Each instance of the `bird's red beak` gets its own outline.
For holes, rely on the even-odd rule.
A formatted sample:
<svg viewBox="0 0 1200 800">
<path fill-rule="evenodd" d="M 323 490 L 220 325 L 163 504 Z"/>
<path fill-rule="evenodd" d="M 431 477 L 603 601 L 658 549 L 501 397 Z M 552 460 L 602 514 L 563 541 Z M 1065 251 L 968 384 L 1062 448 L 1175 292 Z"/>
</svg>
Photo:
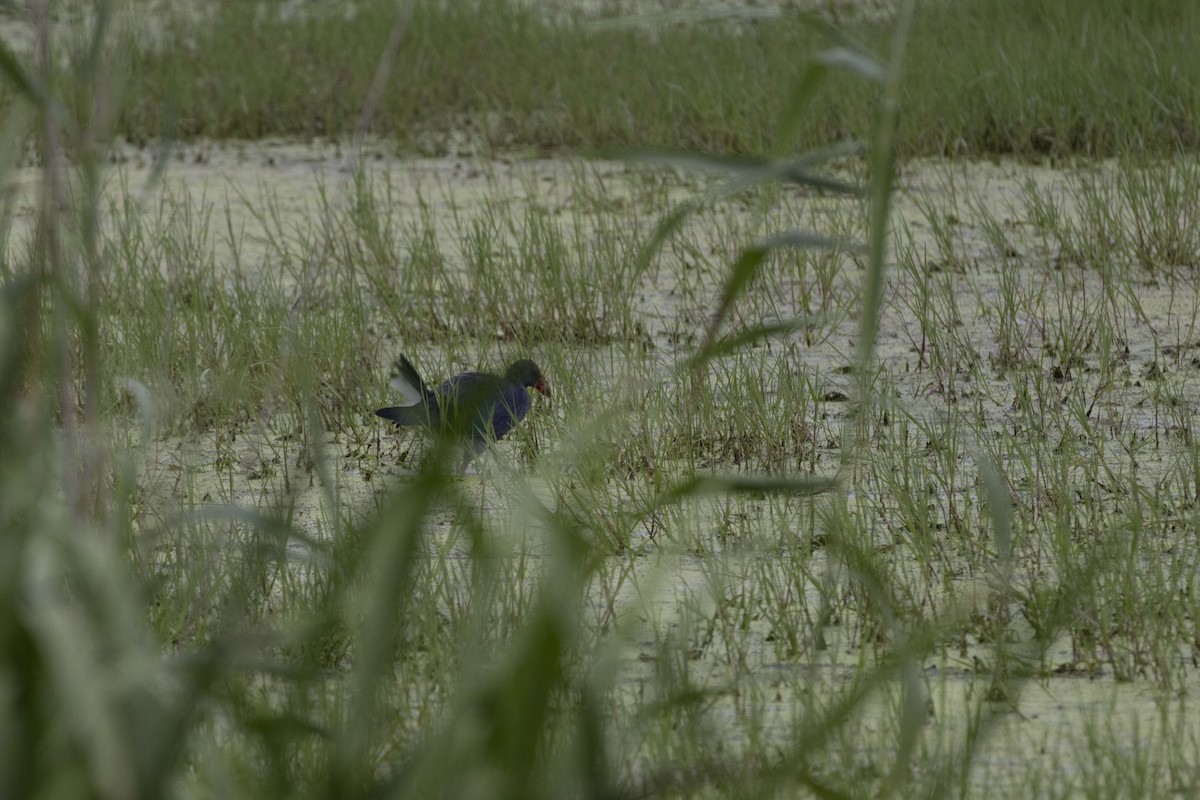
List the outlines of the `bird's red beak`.
<svg viewBox="0 0 1200 800">
<path fill-rule="evenodd" d="M 539 377 L 533 388 L 540 393 L 549 398 L 552 397 L 551 391 L 544 377 Z"/>
</svg>

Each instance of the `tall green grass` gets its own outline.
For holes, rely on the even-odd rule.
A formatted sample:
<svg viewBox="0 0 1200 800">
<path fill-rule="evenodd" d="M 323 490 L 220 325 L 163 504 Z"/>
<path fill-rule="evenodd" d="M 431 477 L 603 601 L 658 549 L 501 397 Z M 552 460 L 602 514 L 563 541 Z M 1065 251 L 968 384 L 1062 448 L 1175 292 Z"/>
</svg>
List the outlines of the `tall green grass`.
<svg viewBox="0 0 1200 800">
<path fill-rule="evenodd" d="M 407 151 L 454 155 L 458 150 L 559 152 L 620 147 L 666 147 L 753 154 L 869 134 L 876 113 L 873 95 L 853 80 L 836 80 L 832 91 L 813 99 L 810 111 L 782 143 L 773 138 L 805 59 L 823 49 L 822 36 L 798 14 L 598 29 L 574 15 L 548 15 L 528 3 L 417 3 L 371 128 Z M 1108 156 L 1128 151 L 1163 155 L 1198 144 L 1192 110 L 1200 103 L 1200 62 L 1188 34 L 1200 21 L 1192 3 L 1067 0 L 1020 2 L 924 2 L 916 13 L 896 145 L 901 156 L 934 155 Z M 132 141 L 172 138 L 344 137 L 355 129 L 375 64 L 398 14 L 391 0 L 370 0 L 347 10 L 340 4 L 312 4 L 293 14 L 283 2 L 219 4 L 203 13 L 165 11 L 166 20 L 130 44 L 116 131 Z M 879 21 L 853 23 L 845 31 L 875 50 L 884 47 L 893 23 L 888 16 Z"/>
</svg>

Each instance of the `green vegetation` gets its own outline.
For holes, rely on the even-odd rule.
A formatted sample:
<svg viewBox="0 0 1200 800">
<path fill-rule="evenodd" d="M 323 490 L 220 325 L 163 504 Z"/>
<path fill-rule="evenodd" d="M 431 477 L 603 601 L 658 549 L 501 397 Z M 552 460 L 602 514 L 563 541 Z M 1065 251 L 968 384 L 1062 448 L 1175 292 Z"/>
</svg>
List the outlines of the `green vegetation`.
<svg viewBox="0 0 1200 800">
<path fill-rule="evenodd" d="M 714 152 L 762 153 L 794 142 L 773 142 L 789 93 L 807 62 L 829 42 L 800 16 L 601 28 L 573 15 L 548 15 L 534 4 L 503 2 L 418 2 L 410 15 L 371 129 L 405 151 L 452 155 L 461 150 L 556 152 L 633 147 L 672 147 Z M 906 66 L 898 144 L 900 155 L 1108 156 L 1130 151 L 1165 155 L 1198 144 L 1194 109 L 1200 107 L 1200 58 L 1190 32 L 1200 29 L 1200 6 L 1173 0 L 975 0 L 920 3 Z M 139 143 L 160 138 L 344 137 L 357 128 L 363 102 L 399 12 L 393 0 L 367 0 L 357 3 L 215 3 L 204 11 L 188 5 L 143 22 L 122 53 L 117 134 Z M 846 78 L 813 101 L 793 140 L 805 148 L 837 139 L 869 136 L 877 103 L 872 87 Z M 885 47 L 890 20 L 847 22 L 843 31 L 877 52 Z"/>
<path fill-rule="evenodd" d="M 108 132 L 252 135 L 353 129 L 392 20 L 381 5 L 363 4 L 348 21 L 320 6 L 285 22 L 272 5 L 220 4 L 214 26 L 172 21 L 157 61 L 133 47 L 120 105 L 107 108 L 109 62 L 60 71 L 15 58 L 0 63 L 18 107 L 0 163 L 14 164 L 30 119 L 41 158 L 36 193 L 5 195 L 0 254 L 0 797 L 95 797 L 1106 797 L 1187 794 L 1197 773 L 1192 697 L 1200 654 L 1200 443 L 1196 439 L 1200 169 L 1191 159 L 1144 161 L 1188 142 L 1178 128 L 1092 109 L 1078 127 L 1058 81 L 1041 82 L 1049 117 L 1033 101 L 995 143 L 962 92 L 943 96 L 937 120 L 918 114 L 921 76 L 962 73 L 927 41 L 966 36 L 950 8 L 940 29 L 919 16 L 888 34 L 853 29 L 889 62 L 855 49 L 784 103 L 758 77 L 735 89 L 722 66 L 792 53 L 775 86 L 791 87 L 819 39 L 773 22 L 585 32 L 612 50 L 563 47 L 585 27 L 508 8 L 418 6 L 388 91 L 430 91 L 422 102 L 386 100 L 372 126 L 411 144 L 477 114 L 487 147 L 648 145 L 783 151 L 772 129 L 810 144 L 850 131 L 867 140 L 865 158 L 844 147 L 791 164 L 643 153 L 644 160 L 709 168 L 702 179 L 642 165 L 515 164 L 503 175 L 429 192 L 383 157 L 316 188 L 307 211 L 289 211 L 270 185 L 201 199 L 176 183 L 132 189 L 132 168 L 107 185 L 97 162 Z M 452 475 L 450 447 L 385 429 L 369 411 L 388 402 L 385 366 L 403 349 L 428 377 L 534 354 L 555 389 L 471 476 Z M 613 114 L 605 87 L 538 83 L 557 75 L 620 82 L 619 46 L 646 59 L 629 88 L 668 60 L 709 65 L 687 85 L 712 89 L 697 117 L 621 114 L 646 129 L 564 124 L 585 103 Z M 895 153 L 950 150 L 965 136 L 967 152 L 1133 152 L 1067 173 L 1022 172 L 999 201 L 988 192 L 1012 174 L 981 165 L 919 172 L 892 186 Z M 1036 37 L 1082 26 L 1060 6 L 1007 4 L 1024 22 L 973 4 L 975 35 L 1071 61 Z M 1177 30 L 1190 8 L 1089 4 L 1088 41 L 1118 19 L 1137 42 Z M 325 90 L 325 67 L 289 85 L 246 63 L 261 56 L 277 76 L 306 74 L 297 52 L 341 58 L 342 85 Z M 835 99 L 860 106 L 861 122 L 810 125 Z M 1195 87 L 1179 80 L 1152 105 L 1170 111 Z M 506 71 L 501 61 L 542 55 L 542 70 Z M 196 83 L 182 78 L 229 68 L 224 53 L 245 72 Z M 472 83 L 453 72 L 458 63 L 491 66 Z M 761 93 L 742 118 L 721 107 Z M 103 31 L 83 49 L 107 53 Z M 272 107 L 253 98 L 275 82 Z"/>
</svg>

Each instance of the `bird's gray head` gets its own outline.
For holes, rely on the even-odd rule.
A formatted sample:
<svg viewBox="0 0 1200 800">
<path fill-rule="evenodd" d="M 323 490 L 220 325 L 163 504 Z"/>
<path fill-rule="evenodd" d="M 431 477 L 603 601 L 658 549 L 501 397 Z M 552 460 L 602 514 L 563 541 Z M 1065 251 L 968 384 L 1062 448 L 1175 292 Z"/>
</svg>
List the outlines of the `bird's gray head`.
<svg viewBox="0 0 1200 800">
<path fill-rule="evenodd" d="M 522 359 L 512 363 L 508 368 L 505 374 L 505 378 L 510 381 L 526 387 L 531 387 L 545 396 L 550 398 L 551 394 L 549 386 L 536 363 L 528 359 Z"/>
</svg>

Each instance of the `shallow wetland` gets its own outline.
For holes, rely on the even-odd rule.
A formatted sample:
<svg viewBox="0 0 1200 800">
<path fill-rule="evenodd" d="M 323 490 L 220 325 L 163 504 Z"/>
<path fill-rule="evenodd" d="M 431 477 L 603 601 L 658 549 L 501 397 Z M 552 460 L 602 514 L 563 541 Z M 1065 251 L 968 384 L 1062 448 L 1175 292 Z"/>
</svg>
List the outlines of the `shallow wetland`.
<svg viewBox="0 0 1200 800">
<path fill-rule="evenodd" d="M 124 14 L 137 4 L 0 10 L 0 109 L 0 195 L 0 555 L 0 717 L 26 727 L 0 730 L 0 795 L 45 796 L 78 785 L 98 797 L 949 797 L 1028 798 L 1192 797 L 1200 788 L 1200 545 L 1200 182 L 1187 3 L 1055 0 L 1040 4 L 839 2 L 698 11 L 683 3 L 270 2 Z M 405 353 L 429 381 L 533 357 L 553 387 L 511 434 L 460 473 L 443 443 L 379 420 L 394 359 Z M 110 44 L 85 38 L 113 12 Z M 38 58 L 55 36 L 67 42 L 58 60 Z"/>
<path fill-rule="evenodd" d="M 690 176 L 610 162 L 392 158 L 365 146 L 362 172 L 335 146 L 256 142 L 178 146 L 158 180 L 151 151 L 118 149 L 106 191 L 105 246 L 156 272 L 169 288 L 211 281 L 285 310 L 280 322 L 304 330 L 306 296 L 338 295 L 320 259 L 356 251 L 364 260 L 352 277 L 362 305 L 355 369 L 376 374 L 378 389 L 350 397 L 322 397 L 324 481 L 278 384 L 262 389 L 252 414 L 185 433 L 126 434 L 138 484 L 138 523 L 150 533 L 180 512 L 230 505 L 283 516 L 318 543 L 370 517 L 414 468 L 424 443 L 374 420 L 394 353 L 407 351 L 433 375 L 517 356 L 526 340 L 555 385 L 555 400 L 537 404 L 522 432 L 454 483 L 459 502 L 431 515 L 423 551 L 442 568 L 478 552 L 462 513 L 497 538 L 486 548 L 516 564 L 512 593 L 533 592 L 549 550 L 529 502 L 574 514 L 608 554 L 594 581 L 583 622 L 613 653 L 613 714 L 635 718 L 648 688 L 662 683 L 667 641 L 684 641 L 683 679 L 708 698 L 694 712 L 697 735 L 723 755 L 787 748 L 798 715 L 887 652 L 887 635 L 859 607 L 844 564 L 822 546 L 833 527 L 852 525 L 861 545 L 884 554 L 881 568 L 904 618 L 935 626 L 940 640 L 920 659 L 929 704 L 918 764 L 949 765 L 968 731 L 984 735 L 963 781 L 987 797 L 1026 792 L 1032 775 L 1053 794 L 1114 778 L 1095 753 L 1163 750 L 1164 786 L 1177 779 L 1167 767 L 1197 685 L 1195 502 L 1200 484 L 1192 423 L 1200 397 L 1195 264 L 1142 268 L 1117 187 L 1144 171 L 1176 170 L 1196 187 L 1190 164 L 1140 167 L 1114 162 L 1055 169 L 1016 162 L 915 161 L 903 166 L 897 193 L 867 457 L 842 457 L 859 377 L 853 373 L 859 269 L 854 251 L 787 254 L 771 260 L 730 317 L 734 321 L 808 317 L 798 330 L 710 363 L 698 389 L 682 363 L 702 338 L 728 265 L 741 247 L 776 230 L 795 226 L 862 239 L 862 204 L 817 193 L 775 191 L 709 205 L 641 269 L 600 276 L 617 259 L 631 262 L 664 212 L 709 185 Z M 749 470 L 840 477 L 836 489 L 808 498 L 724 497 L 645 515 L 649 497 L 686 473 Z M 827 769 L 885 770 L 895 698 L 886 690 L 844 726 Z M 1125 583 L 1084 616 L 1053 617 L 1054 596 L 1084 546 L 1105 554 L 1087 581 Z M 981 459 L 1005 478 L 1014 511 L 1011 586 L 994 580 L 999 558 L 978 470 Z M 671 744 L 649 737 L 623 755 L 630 780 L 672 759 Z M 33 211 L 22 192 L 38 175 L 17 171 L 9 253 L 21 252 Z M 307 545 L 293 542 L 280 569 L 301 576 L 321 568 Z M 119 373 L 158 392 L 156 366 L 130 363 Z M 598 282 L 611 292 L 602 313 L 573 302 Z M 574 343 L 546 335 L 541 314 L 581 332 Z M 138 336 L 116 317 L 103 325 L 115 347 Z M 280 580 L 261 602 L 283 604 L 289 581 Z M 1116 255 L 1104 265 L 1087 260 L 1090 247 Z M 455 568 L 440 577 L 454 605 Z M 1144 629 L 1149 613 L 1161 614 L 1162 631 Z"/>
</svg>

